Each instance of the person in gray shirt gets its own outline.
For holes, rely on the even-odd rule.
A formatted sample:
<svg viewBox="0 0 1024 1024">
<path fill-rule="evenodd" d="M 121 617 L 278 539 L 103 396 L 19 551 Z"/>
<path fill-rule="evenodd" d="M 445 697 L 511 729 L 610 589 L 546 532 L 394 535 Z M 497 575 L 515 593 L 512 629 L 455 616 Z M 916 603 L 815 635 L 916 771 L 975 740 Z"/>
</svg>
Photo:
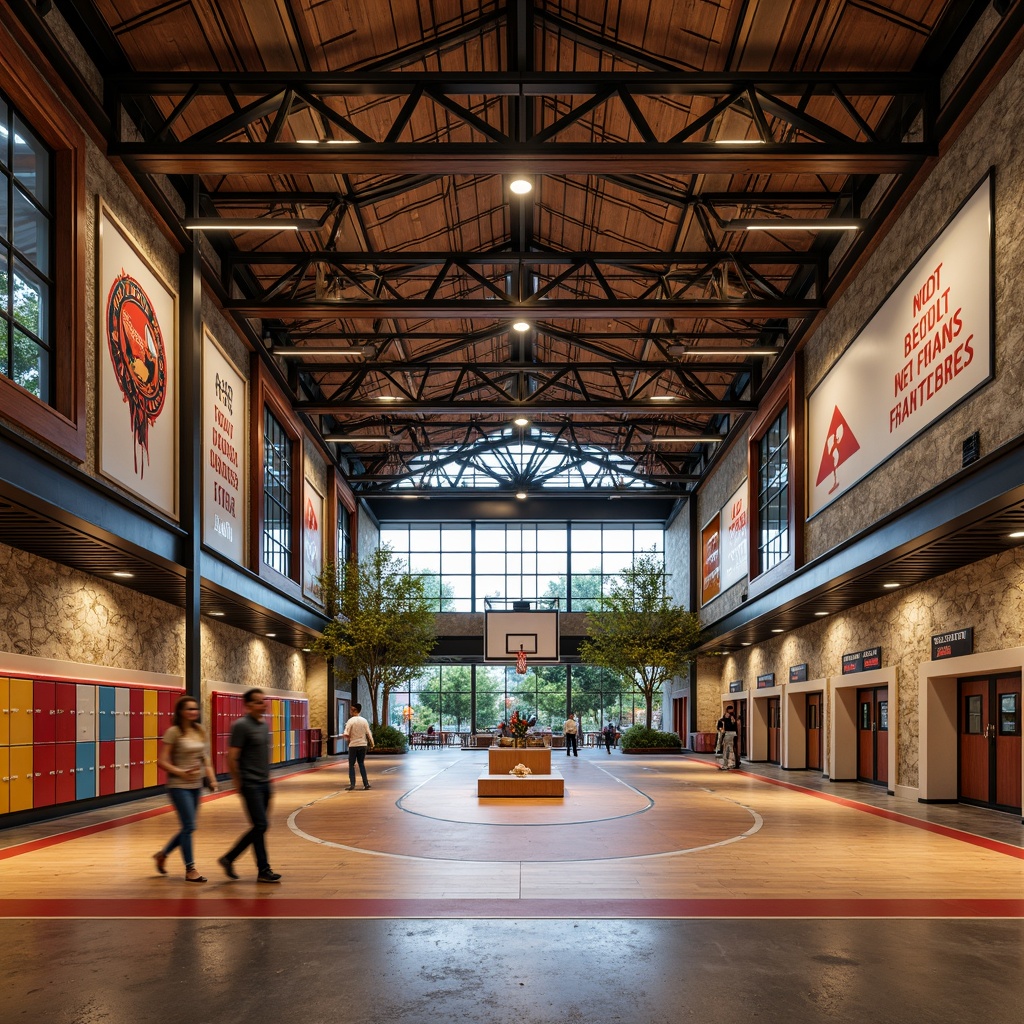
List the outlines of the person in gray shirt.
<svg viewBox="0 0 1024 1024">
<path fill-rule="evenodd" d="M 235 879 L 239 877 L 234 868 L 234 862 L 251 844 L 256 858 L 259 882 L 278 883 L 282 876 L 271 869 L 267 855 L 264 837 L 268 826 L 267 811 L 271 796 L 269 772 L 269 728 L 263 720 L 265 705 L 263 690 L 249 689 L 243 698 L 247 713 L 233 724 L 230 735 L 228 757 L 229 771 L 246 808 L 251 827 L 228 853 L 219 858 L 219 863 L 229 878 Z"/>
</svg>

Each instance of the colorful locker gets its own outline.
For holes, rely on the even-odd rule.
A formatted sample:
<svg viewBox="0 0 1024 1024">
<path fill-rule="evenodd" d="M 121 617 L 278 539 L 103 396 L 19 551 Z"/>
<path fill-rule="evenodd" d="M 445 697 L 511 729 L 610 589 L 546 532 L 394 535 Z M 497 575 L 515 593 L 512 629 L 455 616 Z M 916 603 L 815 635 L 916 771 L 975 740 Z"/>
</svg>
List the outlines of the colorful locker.
<svg viewBox="0 0 1024 1024">
<path fill-rule="evenodd" d="M 10 790 L 11 786 L 10 773 L 10 751 L 6 744 L 0 744 L 0 814 L 7 814 L 10 810 Z M 3 708 L 7 706 L 3 704 L 0 708 L 0 714 L 3 714 Z"/>
<path fill-rule="evenodd" d="M 157 763 L 159 740 L 152 738 L 143 739 L 144 749 L 144 760 L 143 785 L 148 788 L 159 785 Z"/>
<path fill-rule="evenodd" d="M 110 795 L 116 792 L 116 743 L 112 740 L 102 741 L 97 744 L 98 753 L 97 760 L 98 764 L 97 775 L 97 793 L 103 796 Z"/>
<path fill-rule="evenodd" d="M 56 727 L 55 740 L 59 743 L 74 743 L 77 738 L 77 687 L 75 683 L 57 682 L 55 686 Z"/>
<path fill-rule="evenodd" d="M 55 756 L 55 802 L 59 804 L 73 802 L 76 797 L 76 743 L 59 743 L 54 746 Z"/>
<path fill-rule="evenodd" d="M 115 793 L 127 792 L 131 787 L 131 762 L 130 739 L 117 739 L 114 744 L 115 749 L 114 766 L 114 775 Z"/>
<path fill-rule="evenodd" d="M 35 680 L 32 684 L 32 744 L 52 744 L 56 742 L 56 728 L 55 683 L 51 681 Z"/>
<path fill-rule="evenodd" d="M 10 784 L 10 811 L 14 812 L 31 808 L 33 804 L 33 748 L 29 745 L 10 746 L 10 766 L 9 770 Z"/>
<path fill-rule="evenodd" d="M 293 757 L 293 749 L 292 718 L 291 711 L 292 701 L 288 700 L 283 702 L 283 722 L 284 744 L 284 760 L 291 760 Z"/>
<path fill-rule="evenodd" d="M 99 688 L 90 684 L 76 684 L 76 722 L 75 739 L 79 742 L 94 743 L 98 737 L 97 705 Z"/>
<path fill-rule="evenodd" d="M 99 686 L 98 691 L 98 709 L 97 720 L 98 732 L 97 737 L 101 742 L 114 741 L 117 735 L 116 696 L 116 689 L 111 686 Z"/>
<path fill-rule="evenodd" d="M 114 687 L 115 701 L 115 709 L 114 716 L 116 740 L 128 740 L 131 735 L 131 704 L 130 691 L 125 687 Z"/>
<path fill-rule="evenodd" d="M 97 794 L 97 766 L 96 762 L 97 744 L 93 742 L 77 742 L 75 746 L 75 799 L 81 800 L 93 797 Z"/>
<path fill-rule="evenodd" d="M 50 806 L 55 803 L 56 781 L 56 751 L 54 743 L 41 743 L 35 745 L 31 751 L 31 806 L 36 807 Z"/>
<path fill-rule="evenodd" d="M 0 676 L 0 749 L 6 749 L 10 743 L 10 720 L 11 716 L 10 701 L 10 683 L 8 678 Z M 8 788 L 9 781 L 3 784 Z M 5 768 L 3 775 L 6 776 L 7 772 Z M 6 787 L 5 793 L 9 791 Z"/>
<path fill-rule="evenodd" d="M 143 735 L 145 739 L 155 739 L 160 735 L 159 728 L 159 692 L 152 689 L 143 690 L 144 708 L 144 728 Z"/>
<path fill-rule="evenodd" d="M 9 700 L 10 714 L 9 743 L 11 747 L 32 745 L 33 739 L 33 684 L 31 680 L 12 678 L 9 681 Z"/>
</svg>

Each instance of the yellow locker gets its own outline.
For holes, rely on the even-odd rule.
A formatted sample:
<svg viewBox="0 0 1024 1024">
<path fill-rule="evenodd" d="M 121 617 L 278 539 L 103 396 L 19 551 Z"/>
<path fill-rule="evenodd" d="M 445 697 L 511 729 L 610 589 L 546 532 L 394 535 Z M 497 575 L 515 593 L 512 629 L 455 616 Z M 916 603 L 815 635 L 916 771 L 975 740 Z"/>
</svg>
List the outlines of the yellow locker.
<svg viewBox="0 0 1024 1024">
<path fill-rule="evenodd" d="M 5 677 L 0 677 L 0 749 L 9 746 L 10 728 L 10 720 L 11 716 L 9 698 L 10 691 L 9 680 Z"/>
<path fill-rule="evenodd" d="M 9 750 L 5 745 L 0 747 L 0 814 L 5 814 L 9 812 L 10 808 L 10 788 L 9 765 Z"/>
<path fill-rule="evenodd" d="M 152 739 L 148 738 L 144 740 L 144 786 L 149 787 L 158 785 L 157 765 L 157 761 L 159 741 L 154 738 Z"/>
<path fill-rule="evenodd" d="M 10 780 L 10 812 L 30 809 L 33 805 L 33 748 L 29 746 L 13 746 L 9 748 L 10 754 L 9 776 Z"/>
<path fill-rule="evenodd" d="M 10 731 L 9 740 L 10 746 L 29 745 L 33 744 L 33 725 L 34 689 L 32 680 L 10 678 L 9 683 Z"/>
<path fill-rule="evenodd" d="M 158 730 L 159 724 L 158 707 L 159 691 L 147 689 L 144 694 L 144 704 L 145 728 L 144 735 L 146 739 L 156 739 L 159 735 Z"/>
</svg>

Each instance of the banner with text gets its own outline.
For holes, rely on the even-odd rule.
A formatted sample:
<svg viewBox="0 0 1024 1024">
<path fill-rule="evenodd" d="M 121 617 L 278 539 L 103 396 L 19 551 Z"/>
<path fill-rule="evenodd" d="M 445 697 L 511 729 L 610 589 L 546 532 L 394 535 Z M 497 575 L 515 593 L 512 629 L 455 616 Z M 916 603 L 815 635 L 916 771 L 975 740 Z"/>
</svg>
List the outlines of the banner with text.
<svg viewBox="0 0 1024 1024">
<path fill-rule="evenodd" d="M 809 397 L 807 405 L 808 515 L 813 515 L 859 481 L 992 376 L 992 178 L 989 174 L 935 241 L 909 271 Z"/>
<path fill-rule="evenodd" d="M 703 528 L 701 535 L 702 566 L 701 589 L 701 604 L 703 605 L 717 596 L 721 591 L 720 564 L 720 518 L 717 513 L 712 520 Z"/>
<path fill-rule="evenodd" d="M 245 565 L 245 536 L 247 480 L 247 384 L 209 333 L 204 331 L 203 358 L 203 488 L 202 493 L 203 543 L 241 565 Z"/>
<path fill-rule="evenodd" d="M 748 530 L 747 485 L 745 480 L 721 511 L 721 589 L 724 591 L 748 575 Z"/>
</svg>

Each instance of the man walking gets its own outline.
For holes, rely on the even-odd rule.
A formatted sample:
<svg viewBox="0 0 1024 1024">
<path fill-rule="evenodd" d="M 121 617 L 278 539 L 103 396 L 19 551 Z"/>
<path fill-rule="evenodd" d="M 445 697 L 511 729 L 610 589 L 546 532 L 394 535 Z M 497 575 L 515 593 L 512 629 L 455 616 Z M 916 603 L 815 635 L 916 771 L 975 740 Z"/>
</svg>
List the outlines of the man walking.
<svg viewBox="0 0 1024 1024">
<path fill-rule="evenodd" d="M 578 756 L 578 725 L 574 715 L 571 712 L 564 724 L 563 728 L 566 746 L 566 757 L 570 756 L 570 751 L 573 756 Z"/>
<path fill-rule="evenodd" d="M 370 789 L 364 762 L 367 749 L 373 749 L 374 741 L 369 724 L 361 715 L 361 703 L 352 703 L 350 716 L 342 736 L 348 741 L 348 764 L 350 785 L 345 788 L 350 791 L 355 789 L 355 768 L 358 763 L 364 790 Z"/>
<path fill-rule="evenodd" d="M 738 728 L 733 705 L 729 704 L 726 708 L 723 717 L 718 720 L 717 729 L 721 737 L 722 742 L 721 746 L 722 758 L 721 771 L 739 767 L 739 755 L 737 746 Z"/>
<path fill-rule="evenodd" d="M 264 837 L 268 826 L 267 815 L 271 794 L 269 775 L 269 728 L 263 720 L 265 705 L 263 690 L 250 689 L 243 696 L 246 714 L 233 724 L 230 735 L 228 755 L 228 765 L 231 776 L 245 806 L 251 827 L 228 853 L 219 858 L 219 863 L 229 878 L 235 879 L 239 877 L 234 868 L 234 861 L 251 845 L 254 851 L 258 871 L 257 882 L 278 883 L 282 877 L 270 868 Z"/>
</svg>

